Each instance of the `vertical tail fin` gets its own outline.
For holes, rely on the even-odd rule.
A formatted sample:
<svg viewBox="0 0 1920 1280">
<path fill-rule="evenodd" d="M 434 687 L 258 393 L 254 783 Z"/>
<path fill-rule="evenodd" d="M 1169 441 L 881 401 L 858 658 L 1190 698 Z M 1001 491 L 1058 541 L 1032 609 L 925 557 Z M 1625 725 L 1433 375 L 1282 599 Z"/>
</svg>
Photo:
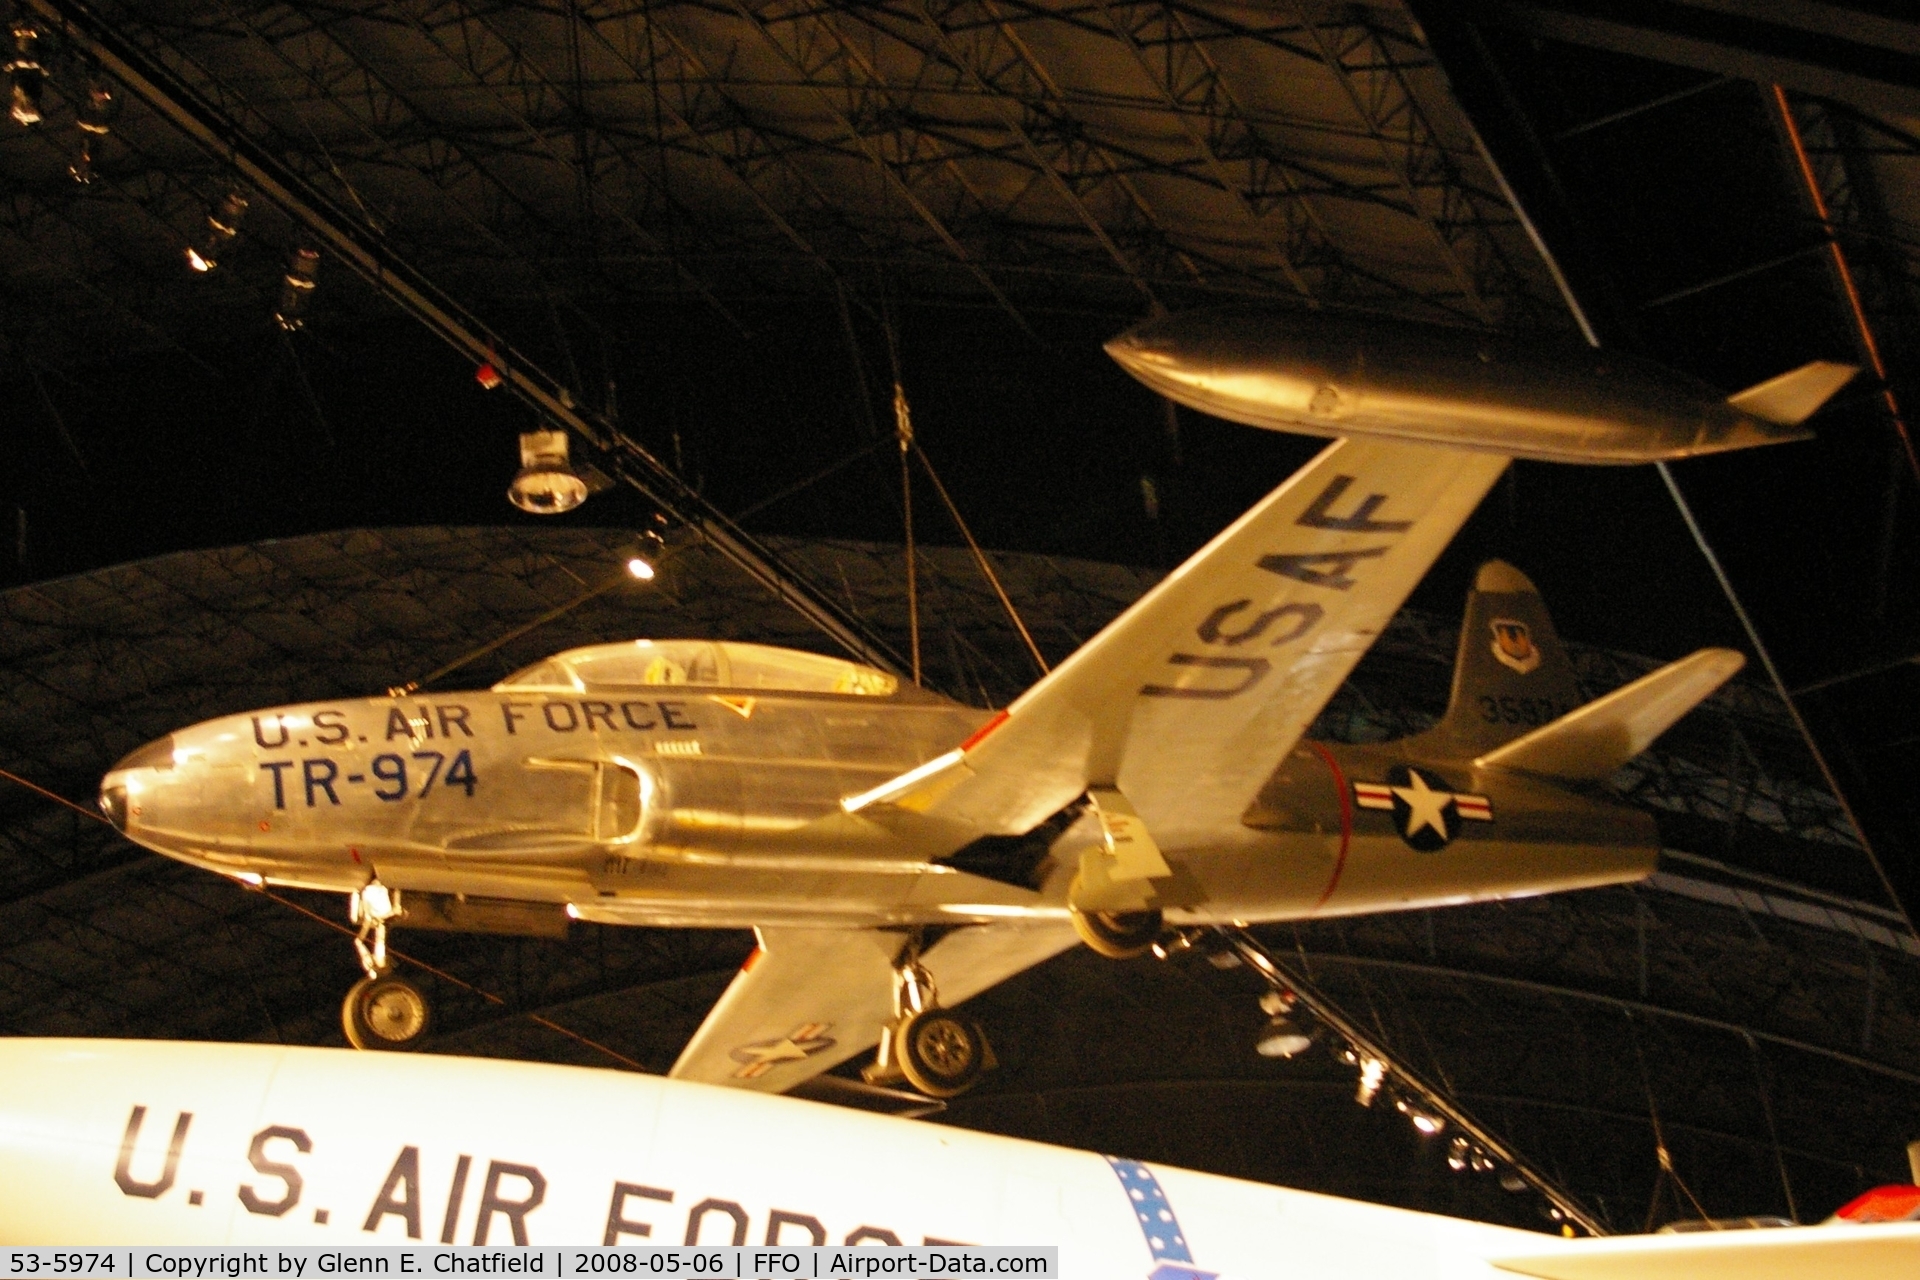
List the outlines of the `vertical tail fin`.
<svg viewBox="0 0 1920 1280">
<path fill-rule="evenodd" d="M 1577 708 L 1584 700 L 1571 662 L 1558 637 L 1544 602 L 1527 576 L 1505 562 L 1491 561 L 1481 567 L 1467 601 L 1460 637 L 1450 703 L 1444 718 L 1426 737 L 1431 750 L 1475 758 Z"/>
</svg>

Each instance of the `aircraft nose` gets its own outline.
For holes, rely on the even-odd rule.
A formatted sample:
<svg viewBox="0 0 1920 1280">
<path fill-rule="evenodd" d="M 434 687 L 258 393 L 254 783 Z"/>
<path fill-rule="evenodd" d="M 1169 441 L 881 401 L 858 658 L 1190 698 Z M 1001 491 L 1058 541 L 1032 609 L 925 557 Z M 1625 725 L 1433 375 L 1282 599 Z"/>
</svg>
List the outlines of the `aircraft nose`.
<svg viewBox="0 0 1920 1280">
<path fill-rule="evenodd" d="M 175 741 L 172 734 L 145 744 L 119 761 L 110 772 L 115 773 L 138 768 L 172 769 L 175 761 Z"/>
<path fill-rule="evenodd" d="M 124 834 L 127 828 L 127 788 L 120 784 L 102 785 L 98 800 L 100 810 L 114 828 Z"/>
<path fill-rule="evenodd" d="M 103 780 L 98 801 L 102 813 L 117 830 L 126 833 L 129 813 L 128 795 L 129 791 L 124 775 L 135 769 L 171 770 L 175 764 L 173 735 L 169 735 L 144 745 L 117 762 Z"/>
</svg>

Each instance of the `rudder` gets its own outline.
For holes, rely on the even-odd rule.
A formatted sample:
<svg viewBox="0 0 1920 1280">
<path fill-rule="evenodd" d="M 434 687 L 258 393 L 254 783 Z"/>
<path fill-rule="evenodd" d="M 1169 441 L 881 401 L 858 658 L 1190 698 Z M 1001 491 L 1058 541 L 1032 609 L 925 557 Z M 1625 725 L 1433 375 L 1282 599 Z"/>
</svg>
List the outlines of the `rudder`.
<svg viewBox="0 0 1920 1280">
<path fill-rule="evenodd" d="M 1554 720 L 1577 708 L 1584 700 L 1572 663 L 1559 639 L 1543 599 L 1526 575 L 1503 561 L 1489 561 L 1481 567 L 1466 603 L 1448 711 L 1427 737 L 1429 747 L 1444 754 L 1476 757 Z"/>
</svg>

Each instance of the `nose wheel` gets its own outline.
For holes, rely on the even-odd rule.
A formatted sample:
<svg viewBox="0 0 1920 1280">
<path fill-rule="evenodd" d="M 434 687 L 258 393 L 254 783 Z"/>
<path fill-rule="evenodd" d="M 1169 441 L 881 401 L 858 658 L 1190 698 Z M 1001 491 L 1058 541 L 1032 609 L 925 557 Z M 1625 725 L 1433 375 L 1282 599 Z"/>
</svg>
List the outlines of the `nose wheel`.
<svg viewBox="0 0 1920 1280">
<path fill-rule="evenodd" d="M 406 1050 L 414 1048 L 422 1041 L 430 1024 L 430 1008 L 424 994 L 406 980 L 387 974 L 365 977 L 350 989 L 341 1008 L 343 1029 L 350 1044 L 360 1050 Z"/>
<path fill-rule="evenodd" d="M 431 1023 L 431 1009 L 425 996 L 415 985 L 390 973 L 386 940 L 387 924 L 401 913 L 400 895 L 374 880 L 349 897 L 349 919 L 359 927 L 353 944 L 366 976 L 348 991 L 342 1007 L 342 1027 L 351 1046 L 363 1050 L 410 1050 L 420 1045 Z"/>
<path fill-rule="evenodd" d="M 975 1020 L 938 1007 L 931 975 L 911 951 L 894 973 L 894 1019 L 883 1031 L 874 1063 L 862 1073 L 869 1083 L 885 1083 L 903 1079 L 920 1093 L 933 1098 L 951 1098 L 969 1089 L 995 1063 L 982 1026 Z"/>
</svg>

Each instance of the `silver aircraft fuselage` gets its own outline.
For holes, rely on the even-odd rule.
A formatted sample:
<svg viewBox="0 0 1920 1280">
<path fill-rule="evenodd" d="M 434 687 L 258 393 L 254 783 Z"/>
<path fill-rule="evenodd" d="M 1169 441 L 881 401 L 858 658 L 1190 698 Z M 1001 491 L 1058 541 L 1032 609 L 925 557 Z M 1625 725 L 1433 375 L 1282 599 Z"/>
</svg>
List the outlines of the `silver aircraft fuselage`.
<svg viewBox="0 0 1920 1280">
<path fill-rule="evenodd" d="M 476 904 L 519 904 L 553 918 L 674 926 L 881 926 L 1068 917 L 1068 888 L 1081 851 L 1102 839 L 1096 814 L 1072 808 L 1035 835 L 930 850 L 921 830 L 841 803 L 943 754 L 984 726 L 990 716 L 848 662 L 731 642 L 627 642 L 574 653 L 708 649 L 732 654 L 845 668 L 831 683 L 853 691 L 565 679 L 552 661 L 485 691 L 310 703 L 215 719 L 179 731 L 130 755 L 102 780 L 102 806 L 125 834 L 150 849 L 242 881 L 354 892 L 375 879 L 408 895 L 408 923 L 431 924 L 420 898 L 433 902 L 443 925 Z M 1240 823 L 1198 844 L 1163 848 L 1174 873 L 1166 918 L 1175 923 L 1273 920 L 1448 904 L 1640 879 L 1652 869 L 1657 844 L 1649 818 L 1600 794 L 1422 756 L 1417 765 L 1451 804 L 1423 838 L 1390 803 L 1366 806 L 1410 761 L 1395 745 L 1344 747 L 1305 742 L 1283 761 Z"/>
</svg>

